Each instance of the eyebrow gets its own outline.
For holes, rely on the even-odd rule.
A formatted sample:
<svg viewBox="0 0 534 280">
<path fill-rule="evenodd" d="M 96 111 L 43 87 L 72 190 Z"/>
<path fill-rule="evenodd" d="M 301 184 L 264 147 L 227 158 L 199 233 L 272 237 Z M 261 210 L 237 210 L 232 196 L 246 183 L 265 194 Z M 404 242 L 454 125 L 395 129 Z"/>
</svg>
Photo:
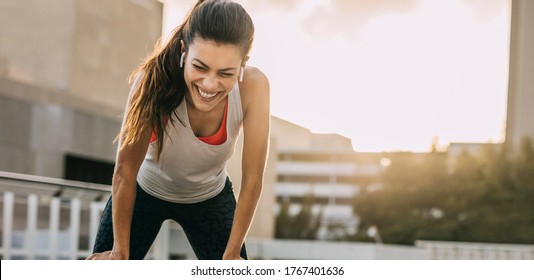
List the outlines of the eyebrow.
<svg viewBox="0 0 534 280">
<path fill-rule="evenodd" d="M 193 59 L 193 61 L 195 61 L 199 63 L 204 67 L 209 69 L 210 67 L 199 59 L 197 58 Z M 230 67 L 228 68 L 221 69 L 218 71 L 223 72 L 235 70 L 237 69 L 233 67 Z"/>
</svg>

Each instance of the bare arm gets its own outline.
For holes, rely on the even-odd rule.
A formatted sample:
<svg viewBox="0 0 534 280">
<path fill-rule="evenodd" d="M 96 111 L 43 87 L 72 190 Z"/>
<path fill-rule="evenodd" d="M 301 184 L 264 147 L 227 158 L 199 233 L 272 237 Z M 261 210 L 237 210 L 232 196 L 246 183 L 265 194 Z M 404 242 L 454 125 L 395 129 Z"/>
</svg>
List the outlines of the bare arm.
<svg viewBox="0 0 534 280">
<path fill-rule="evenodd" d="M 270 93 L 269 84 L 267 79 L 262 72 L 254 68 L 247 68 L 245 75 L 246 79 L 240 86 L 242 96 L 244 111 L 244 119 L 243 123 L 244 137 L 244 142 L 242 162 L 242 177 L 240 194 L 238 200 L 232 228 L 229 240 L 224 254 L 223 259 L 239 259 L 239 253 L 252 221 L 261 192 L 263 185 L 263 177 L 267 155 L 269 139 L 270 119 Z"/>
<path fill-rule="evenodd" d="M 141 164 L 147 151 L 150 136 L 149 132 L 148 135 L 138 142 L 130 147 L 126 147 L 118 152 L 116 166 L 113 177 L 112 188 L 112 201 L 113 205 L 112 212 L 114 243 L 112 253 L 118 256 L 122 259 L 128 259 L 129 255 L 130 241 L 130 232 L 133 209 L 136 193 L 136 178 Z"/>
<path fill-rule="evenodd" d="M 114 244 L 112 250 L 92 255 L 86 259 L 128 259 L 130 246 L 130 232 L 133 210 L 136 194 L 136 180 L 139 169 L 147 151 L 150 139 L 151 131 L 146 131 L 138 142 L 130 146 L 120 149 L 122 141 L 119 139 L 119 147 L 116 158 L 116 163 L 112 183 L 112 213 Z M 132 90 L 131 92 L 122 126 L 124 126 L 132 94 Z M 132 88 L 135 88 L 135 82 Z"/>
</svg>

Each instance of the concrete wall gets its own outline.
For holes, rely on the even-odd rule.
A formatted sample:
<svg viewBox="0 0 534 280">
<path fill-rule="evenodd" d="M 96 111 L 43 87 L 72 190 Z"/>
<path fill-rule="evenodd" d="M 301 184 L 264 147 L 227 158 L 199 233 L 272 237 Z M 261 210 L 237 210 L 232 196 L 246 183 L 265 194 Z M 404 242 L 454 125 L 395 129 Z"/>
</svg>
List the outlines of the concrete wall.
<svg viewBox="0 0 534 280">
<path fill-rule="evenodd" d="M 74 20 L 75 1 L 67 0 L 51 0 L 47 1 L 35 0 L 1 0 L 0 5 L 0 76 L 46 88 L 68 89 L 70 85 L 70 75 L 72 68 L 72 48 L 73 42 L 72 38 L 75 31 Z"/>
<path fill-rule="evenodd" d="M 124 109 L 129 89 L 127 81 L 128 75 L 152 49 L 156 41 L 161 35 L 161 27 L 163 4 L 156 0 L 50 0 L 46 1 L 34 0 L 23 1 L 13 0 L 2 0 L 0 6 L 0 130 L 0 170 L 53 177 L 63 177 L 64 161 L 65 154 L 72 154 L 110 162 L 114 161 L 116 149 L 113 141 L 120 129 L 121 115 Z"/>
<path fill-rule="evenodd" d="M 76 32 L 73 34 L 72 63 L 72 72 L 70 93 L 78 97 L 100 104 L 104 104 L 119 109 L 123 109 L 129 89 L 127 81 L 128 74 L 138 65 L 147 54 L 153 50 L 154 44 L 161 35 L 163 6 L 158 0 L 133 1 L 129 0 L 77 0 L 76 5 L 76 16 L 74 22 Z"/>
<path fill-rule="evenodd" d="M 155 42 L 161 35 L 161 24 L 163 9 L 162 3 L 156 0 L 116 0 L 112 1 L 100 0 L 51 0 L 47 1 L 33 0 L 24 1 L 12 0 L 5 0 L 0 3 L 0 66 L 0 77 L 21 82 L 43 88 L 62 91 L 66 95 L 73 95 L 83 100 L 123 110 L 128 91 L 127 76 L 153 48 Z"/>
<path fill-rule="evenodd" d="M 272 125 L 271 134 L 271 138 L 283 140 L 278 142 L 278 149 L 281 151 L 326 151 L 331 152 L 348 151 L 352 152 L 353 151 L 351 139 L 337 134 L 319 134 L 313 133 L 308 129 L 277 117 L 273 116 L 271 119 Z"/>
<path fill-rule="evenodd" d="M 27 101 L 22 99 L 13 98 L 8 94 L 2 94 L 14 87 L 5 87 L 5 80 L 0 79 L 0 139 L 0 170 L 4 171 L 38 175 L 59 178 L 63 178 L 64 158 L 66 153 L 109 161 L 113 161 L 116 149 L 113 141 L 120 128 L 120 119 L 97 115 L 78 109 L 74 106 L 64 106 L 60 104 Z M 16 90 L 31 96 L 35 88 L 22 84 L 16 83 Z"/>
<path fill-rule="evenodd" d="M 278 148 L 283 151 L 284 150 L 304 150 L 308 149 L 311 145 L 311 131 L 308 129 L 297 125 L 282 119 L 275 117 L 271 117 L 271 138 L 283 140 L 278 142 Z M 287 136 L 291 135 L 291 137 Z"/>
<path fill-rule="evenodd" d="M 534 140 L 534 78 L 534 38 L 534 2 L 527 0 L 513 0 L 512 4 L 510 58 L 508 105 L 506 136 L 506 143 L 517 149 L 520 142 L 523 137 L 528 136 Z"/>
<path fill-rule="evenodd" d="M 31 121 L 32 117 L 32 109 L 30 105 L 24 102 L 15 100 L 0 96 L 0 131 L 3 131 L 0 134 L 0 170 L 5 171 L 16 172 L 29 171 L 34 169 L 34 159 L 33 155 L 29 149 Z"/>
</svg>

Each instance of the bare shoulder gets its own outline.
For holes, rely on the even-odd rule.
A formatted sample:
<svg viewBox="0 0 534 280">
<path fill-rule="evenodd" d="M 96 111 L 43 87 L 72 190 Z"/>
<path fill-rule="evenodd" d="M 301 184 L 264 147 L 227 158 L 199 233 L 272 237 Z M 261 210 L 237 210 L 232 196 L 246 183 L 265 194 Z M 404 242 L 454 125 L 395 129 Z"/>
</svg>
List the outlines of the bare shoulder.
<svg viewBox="0 0 534 280">
<path fill-rule="evenodd" d="M 259 69 L 255 67 L 251 66 L 247 66 L 244 73 L 243 82 L 240 82 L 239 85 L 243 106 L 245 110 L 250 106 L 268 106 L 269 100 L 270 90 L 269 81 L 266 75 Z"/>
</svg>

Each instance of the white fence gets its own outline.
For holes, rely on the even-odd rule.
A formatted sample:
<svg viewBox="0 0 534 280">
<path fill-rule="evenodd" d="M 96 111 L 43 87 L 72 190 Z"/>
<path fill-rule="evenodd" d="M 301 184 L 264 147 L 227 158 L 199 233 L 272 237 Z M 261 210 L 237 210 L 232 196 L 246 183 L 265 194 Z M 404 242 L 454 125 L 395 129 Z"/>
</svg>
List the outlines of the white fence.
<svg viewBox="0 0 534 280">
<path fill-rule="evenodd" d="M 482 259 L 499 260 L 534 260 L 534 245 L 528 245 L 501 244 L 483 243 L 451 242 L 433 241 L 416 241 L 416 247 L 425 249 L 429 259 L 454 260 L 467 260 L 474 259 L 478 260 Z"/>
<path fill-rule="evenodd" d="M 0 172 L 1 226 L 2 238 L 0 252 L 2 259 L 83 259 L 89 255 L 93 246 L 102 210 L 110 194 L 108 186 L 97 185 L 63 180 Z M 520 245 L 450 242 L 418 241 L 415 246 L 401 246 L 367 243 L 314 241 L 259 239 L 250 238 L 246 241 L 249 257 L 253 259 L 344 259 L 352 260 L 367 259 L 534 259 L 534 245 Z M 163 225 L 157 238 L 146 259 L 196 259 L 182 230 L 176 223 L 167 221 Z"/>
<path fill-rule="evenodd" d="M 77 259 L 89 256 L 89 250 L 94 243 L 94 238 L 98 225 L 100 213 L 103 208 L 103 203 L 99 202 L 92 202 L 90 205 L 90 216 L 89 231 L 88 235 L 90 239 L 88 248 L 80 249 L 79 242 L 81 233 L 80 228 L 81 204 L 80 199 L 72 199 L 69 203 L 70 215 L 68 228 L 64 230 L 60 230 L 60 210 L 62 202 L 60 198 L 53 197 L 49 199 L 49 225 L 47 229 L 37 229 L 38 219 L 39 198 L 36 194 L 31 194 L 26 197 L 26 201 L 18 201 L 27 206 L 26 228 L 22 230 L 14 228 L 15 193 L 11 192 L 4 192 L 3 197 L 2 238 L 2 244 L 1 253 L 3 259 Z"/>
<path fill-rule="evenodd" d="M 94 184 L 4 172 L 0 172 L 1 226 L 1 244 L 0 253 L 3 259 L 83 259 L 91 254 L 102 212 L 110 195 L 110 186 Z M 168 243 L 171 226 L 168 222 L 163 225 L 156 241 L 148 254 L 147 259 L 169 259 Z M 192 252 L 184 250 L 190 257 Z"/>
</svg>

